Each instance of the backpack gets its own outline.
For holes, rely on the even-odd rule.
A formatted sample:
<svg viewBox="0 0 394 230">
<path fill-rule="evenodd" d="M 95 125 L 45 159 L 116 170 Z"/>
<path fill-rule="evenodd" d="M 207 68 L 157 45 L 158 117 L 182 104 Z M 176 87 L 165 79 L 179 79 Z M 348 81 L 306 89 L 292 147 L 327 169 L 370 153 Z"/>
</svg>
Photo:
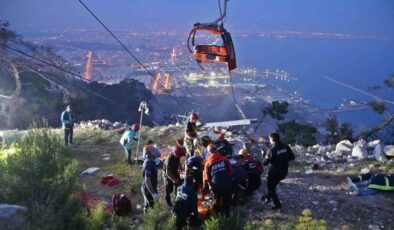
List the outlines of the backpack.
<svg viewBox="0 0 394 230">
<path fill-rule="evenodd" d="M 131 202 L 125 195 L 122 194 L 121 196 L 119 193 L 114 193 L 112 199 L 112 201 L 113 209 L 116 214 L 116 215 L 123 216 L 121 215 L 126 215 L 131 212 L 131 207 L 132 209 Z"/>
</svg>

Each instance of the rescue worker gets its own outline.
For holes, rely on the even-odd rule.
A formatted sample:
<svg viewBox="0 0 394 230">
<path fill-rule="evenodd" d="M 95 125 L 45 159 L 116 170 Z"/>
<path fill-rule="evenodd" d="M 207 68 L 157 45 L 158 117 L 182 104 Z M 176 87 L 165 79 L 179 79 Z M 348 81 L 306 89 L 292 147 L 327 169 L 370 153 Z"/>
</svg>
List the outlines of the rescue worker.
<svg viewBox="0 0 394 230">
<path fill-rule="evenodd" d="M 137 135 L 140 129 L 140 128 L 139 124 L 133 124 L 129 129 L 124 132 L 119 142 L 123 147 L 125 150 L 125 159 L 126 163 L 131 164 L 131 152 L 133 144 L 133 141 L 138 141 Z"/>
<path fill-rule="evenodd" d="M 209 155 L 205 163 L 204 170 L 204 190 L 208 189 L 208 186 L 214 197 L 214 201 L 213 206 L 215 210 L 220 213 L 223 213 L 227 216 L 229 216 L 231 199 L 232 191 L 232 167 L 227 157 L 221 155 L 217 152 L 217 148 L 213 143 L 208 146 Z"/>
<path fill-rule="evenodd" d="M 190 116 L 190 119 L 187 125 L 185 132 L 185 146 L 187 150 L 187 152 L 189 156 L 193 156 L 196 148 L 195 147 L 195 141 L 197 140 L 198 132 L 197 134 L 198 130 L 196 124 L 196 123 L 198 120 L 199 119 L 197 114 L 193 112 L 192 112 Z"/>
<path fill-rule="evenodd" d="M 197 193 L 194 186 L 193 182 L 193 178 L 191 175 L 187 175 L 184 184 L 178 187 L 175 201 L 174 206 L 172 210 L 175 215 L 176 219 L 176 225 L 177 229 L 183 229 L 187 224 L 187 220 L 190 216 L 190 218 L 195 220 L 198 218 L 197 197 Z"/>
<path fill-rule="evenodd" d="M 209 136 L 203 136 L 201 139 L 202 144 L 203 148 L 202 150 L 202 154 L 201 154 L 204 160 L 208 158 L 209 154 L 208 150 L 207 149 L 208 145 L 212 143 L 212 141 Z"/>
<path fill-rule="evenodd" d="M 176 145 L 165 161 L 163 167 L 164 171 L 163 172 L 163 176 L 165 188 L 165 198 L 167 203 L 169 207 L 172 207 L 171 194 L 174 190 L 174 187 L 176 192 L 176 188 L 182 183 L 179 172 L 180 166 L 180 158 L 186 155 L 186 150 L 183 146 L 179 145 Z"/>
<path fill-rule="evenodd" d="M 268 193 L 262 196 L 262 199 L 265 204 L 273 201 L 275 206 L 271 210 L 281 210 L 281 204 L 278 197 L 276 193 L 276 188 L 280 181 L 286 178 L 288 173 L 289 161 L 294 161 L 295 157 L 293 152 L 289 146 L 281 143 L 280 138 L 278 133 L 271 133 L 269 137 L 270 142 L 273 147 L 268 152 L 266 156 L 264 156 L 264 165 L 270 165 L 268 174 L 267 179 L 267 189 Z"/>
<path fill-rule="evenodd" d="M 64 141 L 65 145 L 72 144 L 73 144 L 73 131 L 75 119 L 74 113 L 73 115 L 72 110 L 71 104 L 66 107 L 66 110 L 62 112 L 61 117 L 62 128 L 64 129 Z"/>
<path fill-rule="evenodd" d="M 142 171 L 143 179 L 141 188 L 142 194 L 144 198 L 144 210 L 145 212 L 148 208 L 152 208 L 154 205 L 154 201 L 160 200 L 159 199 L 158 191 L 157 186 L 157 168 L 156 164 L 154 160 L 156 158 L 156 154 L 152 146 L 149 145 L 144 147 L 144 151 L 147 153 L 147 157 L 144 162 L 142 167 Z"/>
<path fill-rule="evenodd" d="M 243 156 L 245 161 L 244 162 L 243 166 L 244 168 L 247 172 L 248 176 L 248 184 L 247 188 L 245 192 L 245 195 L 249 196 L 253 195 L 254 190 L 258 190 L 261 185 L 261 179 L 260 175 L 262 174 L 263 170 L 262 164 L 256 160 L 254 158 L 251 154 L 249 154 L 246 148 L 244 148 L 239 151 L 239 155 Z"/>
<path fill-rule="evenodd" d="M 361 196 L 372 195 L 376 193 L 380 190 L 381 191 L 389 191 L 394 192 L 394 174 L 387 175 L 385 174 L 374 174 L 368 173 L 355 177 L 351 177 L 353 178 L 347 177 L 347 179 L 348 185 L 352 195 L 359 195 Z M 363 187 L 361 186 L 365 186 L 365 188 L 361 189 L 358 187 Z"/>
<path fill-rule="evenodd" d="M 186 160 L 187 170 L 186 174 L 191 176 L 193 178 L 193 182 L 197 191 L 202 188 L 203 182 L 203 163 L 202 165 L 203 159 L 199 156 L 192 156 L 194 157 L 190 157 Z"/>
<path fill-rule="evenodd" d="M 148 140 L 145 146 L 146 148 L 146 146 L 151 145 L 154 149 L 156 156 L 155 160 L 156 164 L 158 167 L 158 168 L 162 167 L 160 166 L 161 162 L 161 153 L 160 149 L 156 146 L 152 140 Z M 143 150 L 143 160 L 145 160 L 147 156 L 146 151 L 145 153 L 145 148 Z"/>
<path fill-rule="evenodd" d="M 232 165 L 233 167 L 233 171 L 232 178 L 233 186 L 232 203 L 233 205 L 237 205 L 237 203 L 238 199 L 244 195 L 246 190 L 248 186 L 248 174 L 246 170 L 245 170 L 243 166 L 245 163 L 245 159 L 243 155 L 238 155 L 235 157 L 236 163 Z"/>
</svg>

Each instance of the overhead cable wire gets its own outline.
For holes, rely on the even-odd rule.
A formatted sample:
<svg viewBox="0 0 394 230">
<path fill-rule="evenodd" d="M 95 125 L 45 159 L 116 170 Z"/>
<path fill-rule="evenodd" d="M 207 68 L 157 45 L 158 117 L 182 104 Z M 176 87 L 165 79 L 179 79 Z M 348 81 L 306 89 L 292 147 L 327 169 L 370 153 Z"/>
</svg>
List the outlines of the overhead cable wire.
<svg viewBox="0 0 394 230">
<path fill-rule="evenodd" d="M 141 67 L 152 79 L 154 82 L 156 78 L 154 74 L 140 61 L 120 39 L 101 21 L 87 5 L 82 2 L 82 0 L 78 0 L 83 7 L 93 16 L 96 20 L 122 47 Z M 186 110 L 182 103 L 177 100 L 164 86 L 161 82 L 157 82 L 169 96 L 180 106 L 185 110 Z"/>
<path fill-rule="evenodd" d="M 43 63 L 50 66 L 60 70 L 69 74 L 80 78 L 82 79 L 84 78 L 80 75 L 71 71 L 67 70 L 63 68 L 36 57 L 20 50 L 7 46 L 5 46 L 5 48 L 16 54 L 22 55 L 30 58 Z M 96 96 L 106 101 L 121 107 L 125 107 L 109 98 L 97 93 L 95 91 L 84 88 L 82 88 L 73 84 L 76 87 L 80 89 Z M 36 70 L 34 71 L 40 72 L 42 72 L 38 70 Z"/>
<path fill-rule="evenodd" d="M 91 82 L 91 80 L 86 78 L 79 74 L 66 69 L 62 67 L 56 65 L 45 60 L 38 58 L 23 51 L 18 49 L 16 49 L 7 45 L 5 45 L 5 48 L 31 58 L 35 60 L 50 66 L 67 73 L 77 77 L 83 80 Z"/>
</svg>

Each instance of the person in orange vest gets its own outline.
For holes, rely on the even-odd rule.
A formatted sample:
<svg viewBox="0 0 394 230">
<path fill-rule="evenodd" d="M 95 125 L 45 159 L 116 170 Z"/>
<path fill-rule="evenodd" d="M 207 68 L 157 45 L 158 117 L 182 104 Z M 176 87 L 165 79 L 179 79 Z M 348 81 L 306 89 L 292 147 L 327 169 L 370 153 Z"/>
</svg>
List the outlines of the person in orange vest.
<svg viewBox="0 0 394 230">
<path fill-rule="evenodd" d="M 232 190 L 232 167 L 227 157 L 220 155 L 217 151 L 216 145 L 210 144 L 208 147 L 209 155 L 205 162 L 204 171 L 204 191 L 209 187 L 214 197 L 214 202 L 213 206 L 219 213 L 223 213 L 227 216 L 229 215 L 230 209 Z"/>
</svg>

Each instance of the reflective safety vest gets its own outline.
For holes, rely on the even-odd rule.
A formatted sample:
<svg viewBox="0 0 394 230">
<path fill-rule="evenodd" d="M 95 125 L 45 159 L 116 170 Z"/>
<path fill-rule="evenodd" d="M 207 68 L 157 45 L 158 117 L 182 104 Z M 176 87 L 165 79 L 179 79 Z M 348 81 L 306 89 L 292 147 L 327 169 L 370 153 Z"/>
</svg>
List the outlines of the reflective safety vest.
<svg viewBox="0 0 394 230">
<path fill-rule="evenodd" d="M 370 183 L 368 186 L 368 188 L 380 190 L 389 191 L 394 191 L 394 174 L 389 175 L 377 174 L 372 178 Z"/>
</svg>

